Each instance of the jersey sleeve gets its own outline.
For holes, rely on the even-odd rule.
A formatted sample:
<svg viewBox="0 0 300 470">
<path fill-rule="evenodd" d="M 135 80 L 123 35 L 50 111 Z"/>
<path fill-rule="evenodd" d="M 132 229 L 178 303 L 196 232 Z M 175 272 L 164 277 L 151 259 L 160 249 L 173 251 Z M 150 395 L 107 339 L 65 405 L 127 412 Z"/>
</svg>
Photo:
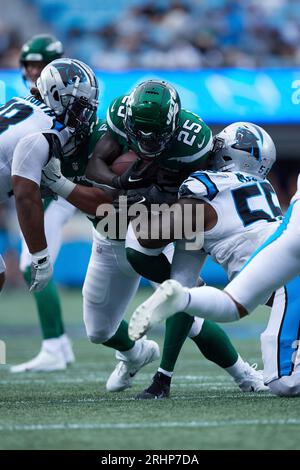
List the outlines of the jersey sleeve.
<svg viewBox="0 0 300 470">
<path fill-rule="evenodd" d="M 196 136 L 195 144 L 193 146 L 194 153 L 183 156 L 177 160 L 184 162 L 186 168 L 205 168 L 206 161 L 210 151 L 212 147 L 212 133 L 209 127 L 203 122 L 202 125 L 201 133 Z"/>
<path fill-rule="evenodd" d="M 179 189 L 179 198 L 190 198 L 203 200 L 203 201 L 207 200 L 212 201 L 219 191 L 214 181 L 207 172 L 198 171 L 195 172 L 188 178 L 183 182 Z"/>
<path fill-rule="evenodd" d="M 200 117 L 193 113 L 184 109 L 181 110 L 178 133 L 174 142 L 169 150 L 169 155 L 166 162 L 169 167 L 176 169 L 184 170 L 188 174 L 197 169 L 202 170 L 206 170 L 207 158 L 212 147 L 212 134 L 211 130 Z"/>
<path fill-rule="evenodd" d="M 47 163 L 49 156 L 49 143 L 42 133 L 36 133 L 22 138 L 18 143 L 14 151 L 12 163 L 12 168 L 11 172 L 12 176 L 18 176 L 29 179 L 39 185 L 40 185 L 42 169 Z"/>
<path fill-rule="evenodd" d="M 108 128 L 107 124 L 105 120 L 98 119 L 95 124 L 93 128 L 92 133 L 88 141 L 88 153 L 89 157 L 92 154 L 97 143 L 104 135 L 107 132 Z"/>
<path fill-rule="evenodd" d="M 126 103 L 128 96 L 123 96 L 116 98 L 110 105 L 107 110 L 106 117 L 107 128 L 122 146 L 127 139 L 126 134 L 124 130 L 124 122 Z"/>
</svg>

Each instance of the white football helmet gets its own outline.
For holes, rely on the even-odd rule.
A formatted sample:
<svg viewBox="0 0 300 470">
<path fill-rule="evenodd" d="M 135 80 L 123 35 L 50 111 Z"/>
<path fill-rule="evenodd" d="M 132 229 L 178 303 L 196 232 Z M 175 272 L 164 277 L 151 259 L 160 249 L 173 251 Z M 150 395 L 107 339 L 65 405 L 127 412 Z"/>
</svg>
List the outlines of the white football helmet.
<svg viewBox="0 0 300 470">
<path fill-rule="evenodd" d="M 67 58 L 60 58 L 49 63 L 42 71 L 40 76 L 37 80 L 37 87 L 45 104 L 51 108 L 60 119 L 62 123 L 78 130 L 85 126 L 89 127 L 89 123 L 93 115 L 97 111 L 99 90 L 97 80 L 95 75 L 91 68 L 81 61 Z"/>
<path fill-rule="evenodd" d="M 266 178 L 276 159 L 276 149 L 273 141 L 269 134 L 262 128 L 256 124 L 245 122 L 236 122 L 226 127 L 214 137 L 210 161 L 214 170 L 223 171 L 242 171 L 258 177 L 262 179 Z"/>
</svg>

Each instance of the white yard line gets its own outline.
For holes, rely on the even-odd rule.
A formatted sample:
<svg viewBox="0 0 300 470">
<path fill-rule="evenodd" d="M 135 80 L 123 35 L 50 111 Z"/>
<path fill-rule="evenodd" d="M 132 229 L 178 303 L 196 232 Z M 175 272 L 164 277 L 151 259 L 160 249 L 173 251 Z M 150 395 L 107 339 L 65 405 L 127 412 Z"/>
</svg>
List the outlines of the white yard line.
<svg viewBox="0 0 300 470">
<path fill-rule="evenodd" d="M 68 377 L 61 372 L 59 374 L 51 372 L 47 374 L 47 378 L 42 378 L 36 375 L 38 373 L 24 373 L 20 379 L 18 374 L 11 374 L 9 379 L 1 380 L 1 385 L 28 384 L 32 385 L 35 384 L 47 384 L 60 383 L 65 384 L 93 382 L 102 382 L 107 380 L 109 373 L 104 375 L 95 373 L 80 374 L 82 377 Z M 200 376 L 186 375 L 174 376 L 172 385 L 176 387 L 178 381 L 189 381 L 179 386 L 190 385 L 189 382 L 206 382 L 202 385 L 223 385 L 225 381 L 230 383 L 230 377 L 225 374 L 224 375 L 208 376 L 198 375 Z M 142 382 L 150 380 L 150 375 L 146 374 L 140 374 L 136 377 L 135 382 Z"/>
<path fill-rule="evenodd" d="M 54 398 L 52 399 L 42 399 L 34 398 L 34 403 L 36 406 L 52 404 L 62 405 L 69 404 L 75 405 L 76 404 L 91 403 L 110 402 L 108 403 L 117 402 L 124 402 L 135 401 L 136 404 L 140 403 L 144 403 L 143 401 L 135 400 L 135 397 L 129 397 L 110 395 L 110 393 L 107 397 L 91 398 L 67 399 Z M 19 406 L 19 405 L 32 407 L 32 400 L 7 400 L 5 401 L 0 401 L 0 406 L 4 407 L 7 406 Z M 201 397 L 197 396 L 192 397 L 183 395 L 171 395 L 171 401 L 180 401 L 199 402 Z M 236 393 L 226 394 L 223 398 L 230 399 L 240 399 L 242 398 L 249 399 L 249 393 L 245 394 L 238 391 Z M 267 393 L 256 393 L 252 396 L 256 399 L 267 399 L 274 398 L 274 396 Z M 204 395 L 202 398 L 208 400 L 220 399 L 220 395 Z"/>
<path fill-rule="evenodd" d="M 253 426 L 262 425 L 273 426 L 300 425 L 300 419 L 257 419 L 255 420 L 224 420 L 202 421 L 182 422 L 178 421 L 172 422 L 132 423 L 69 423 L 71 424 L 62 423 L 23 425 L 0 425 L 0 431 L 22 431 L 26 432 L 35 431 L 64 430 L 96 430 L 119 429 L 149 429 L 172 428 L 199 428 L 240 426 Z"/>
</svg>

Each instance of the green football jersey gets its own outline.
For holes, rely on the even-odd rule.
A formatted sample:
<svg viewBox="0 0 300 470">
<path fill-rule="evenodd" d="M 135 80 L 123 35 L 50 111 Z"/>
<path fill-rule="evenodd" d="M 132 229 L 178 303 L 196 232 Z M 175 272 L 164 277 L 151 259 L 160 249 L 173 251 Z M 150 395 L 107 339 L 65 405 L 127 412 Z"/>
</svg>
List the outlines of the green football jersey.
<svg viewBox="0 0 300 470">
<path fill-rule="evenodd" d="M 212 139 L 212 133 L 210 129 L 199 116 L 189 111 L 182 109 L 179 115 L 179 128 L 177 133 L 167 150 L 162 153 L 159 157 L 156 157 L 160 167 L 171 171 L 188 173 L 190 169 L 198 168 L 202 170 L 205 166 L 208 153 L 211 149 Z M 122 147 L 126 148 L 128 146 L 138 154 L 139 150 L 135 145 L 128 140 L 124 125 L 126 103 L 129 97 L 128 95 L 122 95 L 113 101 L 107 110 L 106 121 L 108 129 Z"/>
<path fill-rule="evenodd" d="M 85 172 L 89 160 L 99 139 L 101 139 L 104 134 L 107 130 L 106 121 L 98 119 L 93 126 L 90 135 L 80 143 L 76 143 L 75 139 L 71 138 L 69 142 L 62 149 L 63 158 L 61 160 L 61 170 L 63 175 L 76 183 L 85 184 Z"/>
</svg>

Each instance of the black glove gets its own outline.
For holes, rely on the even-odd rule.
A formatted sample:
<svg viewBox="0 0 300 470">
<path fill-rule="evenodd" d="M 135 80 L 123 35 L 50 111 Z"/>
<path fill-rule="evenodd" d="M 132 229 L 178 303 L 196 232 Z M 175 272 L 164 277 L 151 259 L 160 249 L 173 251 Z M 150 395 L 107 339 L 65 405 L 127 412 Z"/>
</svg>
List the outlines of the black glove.
<svg viewBox="0 0 300 470">
<path fill-rule="evenodd" d="M 163 190 L 156 185 L 153 185 L 148 188 L 138 191 L 128 191 L 126 200 L 122 200 L 116 199 L 113 203 L 114 207 L 118 210 L 123 210 L 126 206 L 127 208 L 135 204 L 142 204 L 147 207 L 148 210 L 150 210 L 152 204 L 166 204 L 171 205 L 177 201 L 177 192 L 167 192 Z"/>
<path fill-rule="evenodd" d="M 133 189 L 144 188 L 150 186 L 153 182 L 154 174 L 156 173 L 157 165 L 154 161 L 148 163 L 141 159 L 137 159 L 121 176 L 115 176 L 112 181 L 112 186 L 118 189 L 123 189 L 128 190 Z"/>
<path fill-rule="evenodd" d="M 161 188 L 167 191 L 168 192 L 172 192 L 179 188 L 181 184 L 186 178 L 189 174 L 182 171 L 183 170 L 179 171 L 163 168 L 159 168 L 156 175 L 156 182 L 159 186 Z"/>
</svg>

